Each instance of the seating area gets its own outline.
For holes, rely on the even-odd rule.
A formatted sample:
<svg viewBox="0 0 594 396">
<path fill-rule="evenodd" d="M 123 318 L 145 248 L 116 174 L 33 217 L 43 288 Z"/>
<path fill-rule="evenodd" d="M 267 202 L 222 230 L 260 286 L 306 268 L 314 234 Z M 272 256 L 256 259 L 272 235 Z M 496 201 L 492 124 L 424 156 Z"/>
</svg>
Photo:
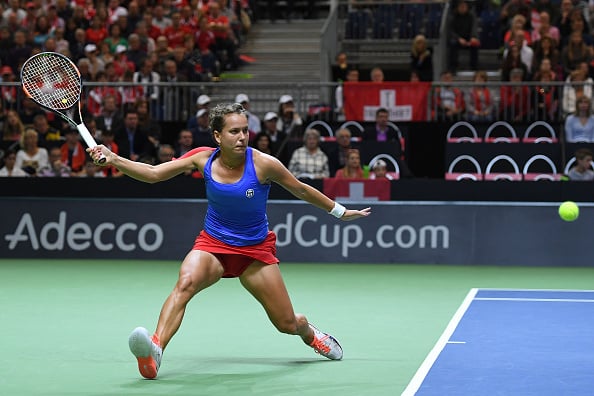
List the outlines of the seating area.
<svg viewBox="0 0 594 396">
<path fill-rule="evenodd" d="M 525 125 L 512 125 L 503 121 L 498 121 L 488 125 L 475 125 L 462 121 L 451 126 L 446 137 L 446 151 L 445 155 L 446 167 L 445 180 L 467 180 L 477 181 L 484 180 L 531 181 L 557 181 L 563 179 L 575 161 L 574 154 L 578 148 L 585 147 L 592 149 L 593 143 L 565 143 L 559 134 L 560 126 L 541 121 Z"/>
</svg>

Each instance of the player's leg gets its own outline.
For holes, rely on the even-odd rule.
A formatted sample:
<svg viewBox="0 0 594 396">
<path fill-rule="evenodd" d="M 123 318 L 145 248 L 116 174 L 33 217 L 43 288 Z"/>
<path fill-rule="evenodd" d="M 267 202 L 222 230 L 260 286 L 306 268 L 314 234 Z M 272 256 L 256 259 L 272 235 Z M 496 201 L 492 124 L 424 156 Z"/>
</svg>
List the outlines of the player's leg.
<svg viewBox="0 0 594 396">
<path fill-rule="evenodd" d="M 255 260 L 243 273 L 240 277 L 241 284 L 261 303 L 274 326 L 281 332 L 300 336 L 306 344 L 311 346 L 319 353 L 331 359 L 338 360 L 342 358 L 342 349 L 337 341 L 331 336 L 320 331 L 309 323 L 304 315 L 295 313 L 278 265 L 268 265 Z"/>
<path fill-rule="evenodd" d="M 181 324 L 185 311 L 186 305 L 194 295 L 215 283 L 222 277 L 224 270 L 222 265 L 216 257 L 209 253 L 198 250 L 192 250 L 186 257 L 183 262 L 180 269 L 178 280 L 173 290 L 166 300 L 161 310 L 157 326 L 155 333 L 159 338 L 162 348 L 164 349 L 178 329 Z"/>
<path fill-rule="evenodd" d="M 223 273 L 223 268 L 220 262 L 212 254 L 193 249 L 186 257 L 181 266 L 178 280 L 173 290 L 166 300 L 161 311 L 156 331 L 151 337 L 146 329 L 142 327 L 135 328 L 129 338 L 129 346 L 131 351 L 137 359 L 139 371 L 143 377 L 151 379 L 156 377 L 160 364 L 163 350 L 178 329 L 181 324 L 187 304 L 195 294 L 218 281 Z"/>
</svg>

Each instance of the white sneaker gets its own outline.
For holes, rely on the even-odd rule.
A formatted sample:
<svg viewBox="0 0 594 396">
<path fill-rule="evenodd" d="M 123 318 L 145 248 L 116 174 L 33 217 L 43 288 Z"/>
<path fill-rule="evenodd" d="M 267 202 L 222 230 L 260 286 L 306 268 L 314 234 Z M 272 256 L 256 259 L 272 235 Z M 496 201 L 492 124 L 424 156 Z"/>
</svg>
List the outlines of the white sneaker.
<svg viewBox="0 0 594 396">
<path fill-rule="evenodd" d="M 156 378 L 162 358 L 162 349 L 157 340 L 149 335 L 148 330 L 142 327 L 136 327 L 129 337 L 129 346 L 130 350 L 137 359 L 140 373 L 144 378 L 151 379 Z"/>
<path fill-rule="evenodd" d="M 342 348 L 336 339 L 332 336 L 328 334 L 321 331 L 311 324 L 309 326 L 314 332 L 314 338 L 310 345 L 315 351 L 317 353 L 329 359 L 334 360 L 341 360 L 343 356 L 343 352 Z"/>
</svg>

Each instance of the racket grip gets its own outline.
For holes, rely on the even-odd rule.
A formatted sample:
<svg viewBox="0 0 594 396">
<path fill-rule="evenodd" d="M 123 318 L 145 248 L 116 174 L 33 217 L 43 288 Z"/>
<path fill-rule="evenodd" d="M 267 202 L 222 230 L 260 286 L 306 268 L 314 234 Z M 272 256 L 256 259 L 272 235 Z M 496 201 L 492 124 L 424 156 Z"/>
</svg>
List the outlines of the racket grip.
<svg viewBox="0 0 594 396">
<path fill-rule="evenodd" d="M 97 144 L 95 140 L 86 126 L 82 123 L 77 125 L 77 129 L 79 133 L 83 139 L 85 143 L 89 148 L 93 148 L 97 146 Z M 101 154 L 100 158 L 95 162 L 97 162 L 101 164 L 105 163 L 106 159 L 106 158 L 101 152 Z"/>
</svg>

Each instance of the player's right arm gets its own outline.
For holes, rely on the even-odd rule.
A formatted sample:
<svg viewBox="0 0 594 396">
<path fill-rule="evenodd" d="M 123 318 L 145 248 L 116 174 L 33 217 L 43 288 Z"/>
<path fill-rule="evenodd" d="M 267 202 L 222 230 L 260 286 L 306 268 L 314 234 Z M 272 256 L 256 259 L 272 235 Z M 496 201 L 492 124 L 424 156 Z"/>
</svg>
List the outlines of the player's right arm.
<svg viewBox="0 0 594 396">
<path fill-rule="evenodd" d="M 170 161 L 157 165 L 153 165 L 129 160 L 114 153 L 101 144 L 92 149 L 87 149 L 93 160 L 97 163 L 101 153 L 105 156 L 106 161 L 98 165 L 104 166 L 111 165 L 115 167 L 120 171 L 128 176 L 140 181 L 148 183 L 154 183 L 166 180 L 185 172 L 198 168 L 201 172 L 211 152 L 210 150 L 201 151 L 189 156 Z"/>
</svg>

